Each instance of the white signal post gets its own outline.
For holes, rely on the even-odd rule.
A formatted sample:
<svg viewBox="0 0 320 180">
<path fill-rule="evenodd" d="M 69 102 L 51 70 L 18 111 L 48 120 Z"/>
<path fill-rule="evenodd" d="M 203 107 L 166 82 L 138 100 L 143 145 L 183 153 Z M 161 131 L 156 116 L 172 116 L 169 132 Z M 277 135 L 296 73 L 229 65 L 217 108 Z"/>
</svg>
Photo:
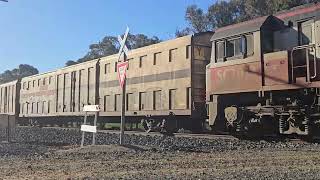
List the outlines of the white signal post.
<svg viewBox="0 0 320 180">
<path fill-rule="evenodd" d="M 120 59 L 123 52 L 123 56 L 124 54 L 123 62 L 117 64 L 117 69 L 120 87 L 122 88 L 122 99 L 121 118 L 120 139 L 120 145 L 123 145 L 124 143 L 124 138 L 125 120 L 125 116 L 126 90 L 126 72 L 128 64 L 127 59 L 128 49 L 125 44 L 129 33 L 129 29 L 128 26 L 124 35 L 124 36 L 123 40 L 119 34 L 118 39 L 118 40 L 120 44 L 120 47 L 118 55 L 118 62 L 121 62 Z"/>
<path fill-rule="evenodd" d="M 99 105 L 87 105 L 85 106 L 84 106 L 83 110 L 85 113 L 84 121 L 83 125 L 81 125 L 82 137 L 81 143 L 81 147 L 85 146 L 84 145 L 85 136 L 85 132 L 89 132 L 93 133 L 92 140 L 92 145 L 95 145 L 95 139 L 97 130 L 96 127 L 98 117 L 98 113 L 100 110 L 100 109 Z M 87 120 L 88 112 L 95 112 L 95 115 L 94 122 L 93 126 L 85 124 L 87 123 Z"/>
</svg>

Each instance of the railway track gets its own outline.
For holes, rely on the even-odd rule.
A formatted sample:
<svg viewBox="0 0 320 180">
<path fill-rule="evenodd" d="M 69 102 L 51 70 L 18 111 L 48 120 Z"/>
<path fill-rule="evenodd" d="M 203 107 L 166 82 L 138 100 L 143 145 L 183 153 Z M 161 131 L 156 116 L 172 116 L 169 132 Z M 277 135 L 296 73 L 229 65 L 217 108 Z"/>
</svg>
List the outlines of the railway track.
<svg viewBox="0 0 320 180">
<path fill-rule="evenodd" d="M 171 135 L 166 135 L 159 132 L 149 132 L 149 133 L 141 131 L 125 131 L 125 134 L 131 136 L 145 136 L 154 137 L 173 136 L 179 138 L 194 138 L 212 140 L 237 140 L 242 141 L 240 140 L 259 141 L 275 141 L 273 142 L 288 141 L 298 143 L 320 143 L 320 138 L 318 137 L 315 138 L 311 140 L 306 141 L 308 140 L 297 138 L 292 136 L 286 137 L 281 137 L 274 135 L 266 136 L 258 138 L 240 138 L 227 134 L 220 134 L 200 133 L 195 134 L 189 133 L 174 133 Z M 109 134 L 119 135 L 121 131 L 117 130 L 99 130 L 96 132 L 100 133 Z M 68 130 L 72 129 L 73 130 L 78 128 L 71 128 L 51 127 L 44 127 L 42 128 L 53 129 Z"/>
</svg>

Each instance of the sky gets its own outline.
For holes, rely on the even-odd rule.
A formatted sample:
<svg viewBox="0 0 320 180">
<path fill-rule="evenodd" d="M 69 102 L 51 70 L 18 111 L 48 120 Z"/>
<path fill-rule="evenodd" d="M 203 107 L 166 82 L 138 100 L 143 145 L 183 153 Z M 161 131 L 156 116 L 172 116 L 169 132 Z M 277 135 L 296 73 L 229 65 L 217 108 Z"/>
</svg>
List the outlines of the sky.
<svg viewBox="0 0 320 180">
<path fill-rule="evenodd" d="M 9 0 L 9 2 L 4 2 L 0 1 L 0 73 L 6 70 L 16 68 L 20 64 L 29 64 L 37 68 L 41 73 L 63 67 L 67 60 L 76 60 L 84 56 L 89 50 L 88 48 L 90 44 L 98 42 L 106 35 L 116 35 L 124 33 L 126 26 L 128 25 L 131 33 L 135 34 L 140 33 L 150 36 L 157 36 L 163 40 L 174 38 L 175 31 L 188 25 L 184 18 L 186 7 L 190 5 L 195 4 L 199 7 L 207 11 L 208 6 L 213 4 L 214 0 Z"/>
</svg>

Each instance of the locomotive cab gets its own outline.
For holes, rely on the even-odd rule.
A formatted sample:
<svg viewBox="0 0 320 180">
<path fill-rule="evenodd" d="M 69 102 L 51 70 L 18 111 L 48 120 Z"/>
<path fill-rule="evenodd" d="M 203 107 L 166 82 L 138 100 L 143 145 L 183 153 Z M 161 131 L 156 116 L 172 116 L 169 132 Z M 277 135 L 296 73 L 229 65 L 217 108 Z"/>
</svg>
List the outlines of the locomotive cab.
<svg viewBox="0 0 320 180">
<path fill-rule="evenodd" d="M 217 29 L 212 38 L 212 52 L 211 62 L 207 67 L 206 73 L 207 91 L 207 102 L 209 109 L 209 124 L 216 130 L 232 130 L 232 132 L 246 132 L 253 131 L 287 134 L 310 135 L 313 128 L 318 126 L 319 112 L 319 85 L 320 75 L 319 54 L 320 40 L 319 35 L 320 27 L 320 4 L 311 4 L 274 15 L 262 17 L 241 23 Z"/>
</svg>

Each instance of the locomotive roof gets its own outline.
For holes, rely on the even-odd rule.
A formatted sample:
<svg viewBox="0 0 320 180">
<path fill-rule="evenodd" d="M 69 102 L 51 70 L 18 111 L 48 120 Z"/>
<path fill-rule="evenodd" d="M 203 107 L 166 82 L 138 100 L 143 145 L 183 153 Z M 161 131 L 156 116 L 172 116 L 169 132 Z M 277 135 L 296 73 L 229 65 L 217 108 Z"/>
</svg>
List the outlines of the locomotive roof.
<svg viewBox="0 0 320 180">
<path fill-rule="evenodd" d="M 224 38 L 238 35 L 257 31 L 264 27 L 266 25 L 272 25 L 269 27 L 274 27 L 278 25 L 284 25 L 284 21 L 294 21 L 303 19 L 311 17 L 316 17 L 320 20 L 320 3 L 312 3 L 305 5 L 296 7 L 288 10 L 279 12 L 274 15 L 260 17 L 247 21 L 219 28 L 215 31 L 215 33 L 211 39 L 211 41 Z"/>
<path fill-rule="evenodd" d="M 279 12 L 274 15 L 277 17 L 285 21 L 293 21 L 300 20 L 312 17 L 316 17 L 318 20 L 320 17 L 320 3 L 311 3 L 309 4 L 308 4 L 292 8 L 292 9 Z"/>
<path fill-rule="evenodd" d="M 220 28 L 216 30 L 214 35 L 212 36 L 211 41 L 219 39 L 224 39 L 222 38 L 230 37 L 251 32 L 259 31 L 262 28 L 267 27 L 271 27 L 282 26 L 283 24 L 283 22 L 277 18 L 272 15 L 268 16 L 265 16 L 261 17 L 251 20 Z"/>
</svg>

